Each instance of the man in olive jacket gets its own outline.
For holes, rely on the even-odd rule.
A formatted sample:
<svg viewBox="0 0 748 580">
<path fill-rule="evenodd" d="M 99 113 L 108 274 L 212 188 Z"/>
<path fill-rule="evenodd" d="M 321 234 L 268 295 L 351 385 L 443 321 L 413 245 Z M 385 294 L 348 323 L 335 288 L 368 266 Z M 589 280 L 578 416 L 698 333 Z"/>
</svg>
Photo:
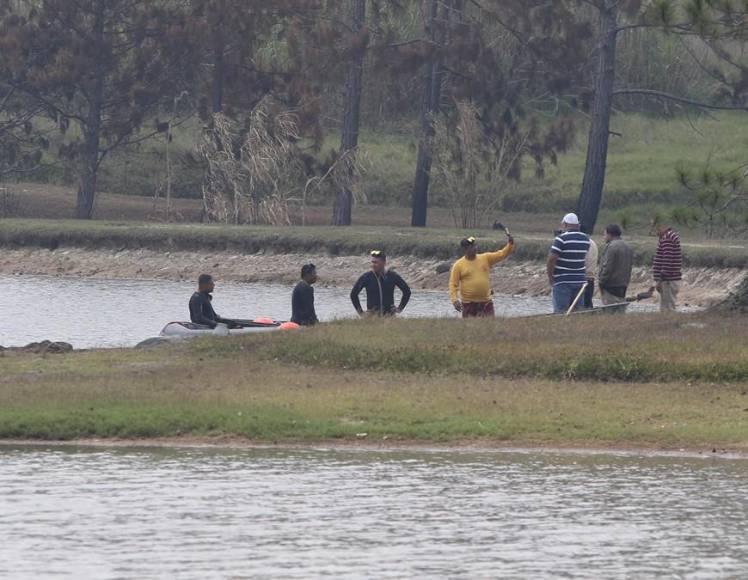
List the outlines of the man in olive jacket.
<svg viewBox="0 0 748 580">
<path fill-rule="evenodd" d="M 613 224 L 605 227 L 605 240 L 606 244 L 602 255 L 598 277 L 602 300 L 604 305 L 610 305 L 625 302 L 627 290 L 630 283 L 632 271 L 634 254 L 632 248 L 621 239 L 622 233 L 620 226 Z"/>
</svg>

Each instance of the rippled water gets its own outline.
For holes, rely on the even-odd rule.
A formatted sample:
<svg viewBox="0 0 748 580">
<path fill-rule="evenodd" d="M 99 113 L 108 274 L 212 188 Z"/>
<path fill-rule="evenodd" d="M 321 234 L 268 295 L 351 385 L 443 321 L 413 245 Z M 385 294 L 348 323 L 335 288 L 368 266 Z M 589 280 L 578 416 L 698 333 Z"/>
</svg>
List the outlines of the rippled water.
<svg viewBox="0 0 748 580">
<path fill-rule="evenodd" d="M 313 577 L 328 575 L 351 577 L 436 577 L 735 578 L 748 577 L 748 461 L 525 454 L 246 450 L 99 450 L 67 448 L 0 448 L 0 577 L 150 578 Z"/>
<path fill-rule="evenodd" d="M 195 288 L 192 282 L 128 280 L 106 280 L 65 277 L 1 276 L 0 283 L 3 293 L 15 304 L 16 312 L 0 316 L 0 346 L 18 346 L 44 339 L 71 342 L 76 348 L 130 346 L 158 334 L 166 323 L 177 320 L 189 320 L 187 304 Z M 214 296 L 214 308 L 223 316 L 239 318 L 266 316 L 281 320 L 290 318 L 292 285 L 227 283 L 219 283 Z M 317 312 L 322 321 L 351 316 L 355 314 L 349 298 L 349 289 L 317 287 L 315 291 Z M 456 316 L 446 292 L 414 291 L 404 316 Z M 550 312 L 549 299 L 522 297 L 499 297 L 496 301 L 497 316 L 515 316 Z"/>
</svg>

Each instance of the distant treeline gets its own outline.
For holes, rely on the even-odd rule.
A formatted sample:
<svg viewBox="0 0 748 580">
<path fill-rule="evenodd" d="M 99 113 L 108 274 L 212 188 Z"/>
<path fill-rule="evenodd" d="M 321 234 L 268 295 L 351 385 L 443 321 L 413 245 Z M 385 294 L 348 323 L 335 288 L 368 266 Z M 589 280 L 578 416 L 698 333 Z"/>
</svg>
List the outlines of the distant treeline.
<svg viewBox="0 0 748 580">
<path fill-rule="evenodd" d="M 281 0 L 0 0 L 0 172 L 8 178 L 60 173 L 44 166 L 52 159 L 62 165 L 66 180 L 77 183 L 77 218 L 92 217 L 102 163 L 145 142 L 159 143 L 166 174 L 162 193 L 168 199 L 182 192 L 176 162 L 189 167 L 189 177 L 200 176 L 205 220 L 241 223 L 288 223 L 288 205 L 323 195 L 334 201 L 333 224 L 348 225 L 366 159 L 359 151 L 361 129 L 367 128 L 418 136 L 418 150 L 413 164 L 412 224 L 426 226 L 430 184 L 438 179 L 459 224 L 470 227 L 498 203 L 502 191 L 529 171 L 540 177 L 575 140 L 580 114 L 589 117 L 589 151 L 578 208 L 588 228 L 594 227 L 602 196 L 612 110 L 643 110 L 668 115 L 687 109 L 744 109 L 748 86 L 748 66 L 743 56 L 748 10 L 748 1 L 689 0 Z M 185 133 L 194 141 L 187 164 L 174 158 L 173 142 L 186 122 L 199 128 Z M 339 147 L 322 149 L 332 135 L 339 135 Z"/>
</svg>

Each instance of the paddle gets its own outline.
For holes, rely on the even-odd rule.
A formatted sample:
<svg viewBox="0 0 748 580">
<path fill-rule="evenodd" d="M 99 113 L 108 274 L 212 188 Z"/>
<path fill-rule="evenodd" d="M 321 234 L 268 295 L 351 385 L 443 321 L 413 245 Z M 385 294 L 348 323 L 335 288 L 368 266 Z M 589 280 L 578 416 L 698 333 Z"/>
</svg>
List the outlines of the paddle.
<svg viewBox="0 0 748 580">
<path fill-rule="evenodd" d="M 585 282 L 577 295 L 574 300 L 569 309 L 566 313 L 566 316 L 569 316 L 575 309 L 578 303 L 582 297 L 585 291 L 589 284 L 589 282 Z"/>
<path fill-rule="evenodd" d="M 495 222 L 493 227 L 497 230 L 503 230 L 508 238 L 512 237 L 510 232 L 507 226 L 500 222 Z"/>
</svg>

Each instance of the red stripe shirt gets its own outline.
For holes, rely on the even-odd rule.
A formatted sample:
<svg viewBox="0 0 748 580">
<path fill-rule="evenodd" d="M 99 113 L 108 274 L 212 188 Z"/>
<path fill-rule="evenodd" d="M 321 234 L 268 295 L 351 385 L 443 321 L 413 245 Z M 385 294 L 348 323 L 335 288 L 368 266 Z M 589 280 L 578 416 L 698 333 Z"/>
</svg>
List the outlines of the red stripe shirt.
<svg viewBox="0 0 748 580">
<path fill-rule="evenodd" d="M 659 243 L 653 264 L 654 279 L 657 281 L 678 281 L 682 279 L 682 253 L 679 234 L 674 229 L 669 229 L 659 238 Z"/>
</svg>

